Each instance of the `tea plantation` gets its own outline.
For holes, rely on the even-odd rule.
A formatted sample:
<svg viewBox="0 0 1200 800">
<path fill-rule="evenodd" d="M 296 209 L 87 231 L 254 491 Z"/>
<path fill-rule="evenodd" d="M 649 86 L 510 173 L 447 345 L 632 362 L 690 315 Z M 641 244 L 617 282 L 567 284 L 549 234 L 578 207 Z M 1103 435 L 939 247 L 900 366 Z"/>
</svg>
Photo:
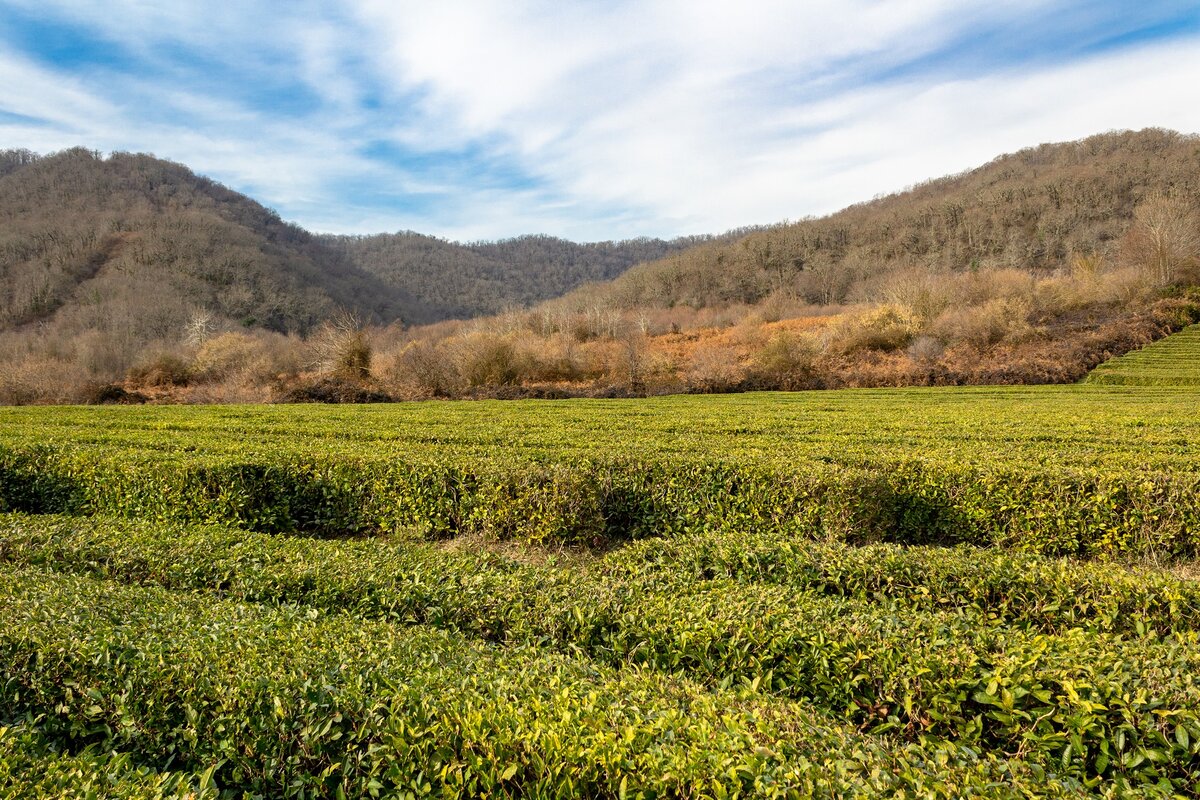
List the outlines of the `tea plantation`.
<svg viewBox="0 0 1200 800">
<path fill-rule="evenodd" d="M 864 797 L 1197 797 L 1200 784 L 1200 590 L 1193 564 L 1200 550 L 1200 393 L 1185 387 L 1088 386 L 886 390 L 599 401 L 433 403 L 358 407 L 13 408 L 0 410 L 0 797 Z"/>
<path fill-rule="evenodd" d="M 1112 385 L 1145 386 L 1200 386 L 1200 325 L 1193 325 L 1174 335 L 1167 337 L 1139 350 L 1108 361 L 1098 367 L 1087 378 L 1088 383 Z"/>
</svg>

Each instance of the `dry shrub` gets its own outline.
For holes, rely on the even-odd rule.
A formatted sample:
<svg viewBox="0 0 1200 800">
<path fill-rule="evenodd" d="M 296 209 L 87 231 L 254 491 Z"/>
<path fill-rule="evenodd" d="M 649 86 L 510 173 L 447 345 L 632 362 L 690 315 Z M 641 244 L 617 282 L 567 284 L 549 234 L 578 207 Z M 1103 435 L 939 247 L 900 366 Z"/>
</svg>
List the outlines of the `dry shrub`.
<svg viewBox="0 0 1200 800">
<path fill-rule="evenodd" d="M 1152 288 L 1142 271 L 1135 268 L 1114 269 L 1107 274 L 1104 281 L 1096 295 L 1096 302 L 1115 304 L 1127 307 L 1138 307 L 1149 301 L 1152 295 Z"/>
<path fill-rule="evenodd" d="M 296 339 L 275 333 L 257 331 L 252 334 L 247 332 L 226 332 L 207 340 L 198 348 L 192 362 L 193 386 L 186 395 L 187 402 L 265 402 L 277 393 L 283 385 L 296 379 L 306 358 L 306 345 Z"/>
<path fill-rule="evenodd" d="M 90 405 L 133 405 L 146 403 L 149 399 L 144 395 L 135 391 L 129 391 L 119 384 L 108 383 L 87 382 L 81 389 L 81 399 L 83 403 Z"/>
<path fill-rule="evenodd" d="M 582 377 L 593 381 L 613 380 L 618 370 L 623 357 L 621 351 L 621 346 L 613 340 L 598 340 L 584 344 L 579 347 L 577 357 Z"/>
<path fill-rule="evenodd" d="M 302 403 L 353 404 L 390 402 L 392 398 L 384 392 L 365 386 L 357 379 L 334 375 L 324 377 L 312 382 L 302 383 L 289 389 L 280 396 L 278 402 L 285 403 Z"/>
<path fill-rule="evenodd" d="M 921 323 L 934 319 L 946 309 L 952 302 L 950 287 L 944 275 L 933 273 L 926 269 L 913 268 L 894 272 L 883 279 L 876 293 L 883 306 L 898 309 L 903 309 L 906 315 Z"/>
<path fill-rule="evenodd" d="M 692 352 L 688 365 L 686 379 L 689 386 L 700 391 L 711 392 L 726 391 L 741 386 L 747 378 L 747 370 L 733 349 L 714 342 L 707 342 L 700 345 Z"/>
<path fill-rule="evenodd" d="M 920 329 L 920 319 L 906 307 L 890 304 L 885 304 L 865 310 L 840 316 L 825 330 L 825 347 L 830 353 L 844 355 L 866 350 L 889 352 L 907 346 Z"/>
<path fill-rule="evenodd" d="M 641 311 L 641 318 L 645 321 L 647 333 L 652 336 L 658 336 L 677 333 L 693 327 L 694 310 L 686 306 L 677 306 L 669 308 L 646 308 Z"/>
<path fill-rule="evenodd" d="M 197 350 L 193 363 L 193 369 L 198 381 L 221 381 L 247 369 L 259 359 L 261 344 L 256 338 L 242 332 L 229 332 L 220 334 L 203 342 Z"/>
<path fill-rule="evenodd" d="M 1019 298 L 1028 299 L 1034 295 L 1037 281 L 1029 271 L 1009 268 L 995 268 L 966 273 L 958 277 L 952 287 L 954 302 L 958 305 L 981 305 L 996 299 Z"/>
<path fill-rule="evenodd" d="M 75 361 L 85 376 L 96 379 L 111 380 L 123 375 L 132 364 L 139 348 L 133 344 L 131 338 L 101 330 L 88 330 L 74 337 Z"/>
<path fill-rule="evenodd" d="M 517 348 L 511 338 L 480 331 L 466 337 L 458 343 L 457 352 L 458 369 L 467 385 L 471 387 L 500 386 L 516 385 L 530 372 L 531 360 L 528 355 Z"/>
<path fill-rule="evenodd" d="M 130 369 L 127 374 L 127 378 L 134 386 L 166 388 L 187 386 L 193 378 L 191 367 L 182 357 L 172 353 L 160 352 Z"/>
<path fill-rule="evenodd" d="M 1039 280 L 1032 295 L 1032 308 L 1042 317 L 1050 317 L 1102 305 L 1119 305 L 1129 307 L 1139 307 L 1149 302 L 1154 291 L 1145 275 L 1140 269 L 1129 267 L 1115 269 L 1094 257 L 1080 257 L 1075 260 L 1069 274 Z"/>
<path fill-rule="evenodd" d="M 567 337 L 557 336 L 546 340 L 529 339 L 520 344 L 527 358 L 528 376 L 530 381 L 557 383 L 578 381 L 583 373 L 578 357 L 578 352 L 574 342 Z"/>
<path fill-rule="evenodd" d="M 911 342 L 906 351 L 907 356 L 917 365 L 929 365 L 938 361 L 943 355 L 945 351 L 945 346 L 937 337 L 926 335 L 922 335 L 917 337 Z"/>
<path fill-rule="evenodd" d="M 929 333 L 941 341 L 950 344 L 967 343 L 979 351 L 1005 341 L 1014 342 L 1027 338 L 1033 332 L 1028 320 L 1029 303 L 1022 298 L 998 298 L 977 306 L 962 307 L 945 312 L 931 326 Z"/>
<path fill-rule="evenodd" d="M 234 380 L 226 380 L 221 382 L 193 384 L 178 398 L 183 402 L 191 404 L 262 404 L 270 402 L 276 398 L 282 389 L 281 384 Z"/>
<path fill-rule="evenodd" d="M 1200 212 L 1193 201 L 1184 197 L 1158 193 L 1150 196 L 1135 208 L 1133 224 L 1121 243 L 1121 256 L 1125 264 L 1141 269 L 1152 284 L 1161 287 L 1195 278 L 1200 270 Z"/>
<path fill-rule="evenodd" d="M 79 371 L 73 362 L 50 357 L 39 353 L 25 355 L 5 363 L 0 372 L 0 405 L 20 405 L 58 403 L 78 403 L 86 401 L 83 383 L 80 379 Z"/>
<path fill-rule="evenodd" d="M 419 399 L 434 397 L 449 397 L 455 395 L 462 388 L 463 378 L 455 361 L 444 345 L 440 346 L 424 340 L 411 342 L 391 358 L 389 365 L 383 371 L 384 381 L 402 396 Z"/>
<path fill-rule="evenodd" d="M 788 389 L 809 385 L 813 377 L 816 361 L 820 354 L 820 344 L 814 336 L 781 331 L 777 333 L 754 355 L 752 360 L 755 373 L 759 380 L 769 386 Z"/>
<path fill-rule="evenodd" d="M 1091 252 L 1089 253 L 1076 253 L 1071 258 L 1069 266 L 1071 278 L 1079 284 L 1089 284 L 1099 282 L 1104 271 L 1105 265 L 1104 259 L 1099 253 Z"/>
</svg>

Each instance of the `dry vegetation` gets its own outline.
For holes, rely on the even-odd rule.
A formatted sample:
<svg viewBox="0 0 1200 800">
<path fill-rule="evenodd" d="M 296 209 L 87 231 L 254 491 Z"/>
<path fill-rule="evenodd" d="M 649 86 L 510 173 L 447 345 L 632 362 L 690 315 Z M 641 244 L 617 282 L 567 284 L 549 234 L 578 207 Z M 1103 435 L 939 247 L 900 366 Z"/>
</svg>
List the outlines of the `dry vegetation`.
<svg viewBox="0 0 1200 800">
<path fill-rule="evenodd" d="M 67 325 L 78 306 L 33 314 L 34 300 L 21 301 L 25 322 L 0 335 L 0 357 L 9 368 L 0 379 L 0 400 L 7 403 L 165 400 L 190 402 L 309 401 L 636 394 L 864 386 L 1061 382 L 1077 380 L 1098 363 L 1200 319 L 1200 303 L 1191 287 L 1200 281 L 1200 138 L 1150 129 L 1025 150 L 971 171 L 820 218 L 708 240 L 629 270 L 614 281 L 582 287 L 559 299 L 485 318 L 418 326 L 366 324 L 354 314 L 314 313 L 308 325 L 268 330 L 202 303 L 185 307 L 165 288 L 134 284 L 157 314 L 134 314 L 143 304 L 106 305 L 104 318 Z M 125 232 L 105 242 L 104 265 L 141 246 L 141 232 Z M 570 246 L 548 239 L 500 244 L 528 254 L 559 252 L 570 261 Z M 388 241 L 364 238 L 355 246 L 378 253 Z M 21 273 L 8 271 L 15 299 Z"/>
</svg>

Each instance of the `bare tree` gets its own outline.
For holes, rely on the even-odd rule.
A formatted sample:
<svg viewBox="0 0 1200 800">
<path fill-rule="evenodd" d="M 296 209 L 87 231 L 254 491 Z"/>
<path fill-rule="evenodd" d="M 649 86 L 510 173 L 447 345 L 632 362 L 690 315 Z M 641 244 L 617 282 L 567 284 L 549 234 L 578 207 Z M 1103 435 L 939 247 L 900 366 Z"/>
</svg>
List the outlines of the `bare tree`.
<svg viewBox="0 0 1200 800">
<path fill-rule="evenodd" d="M 1155 285 L 1166 286 L 1176 282 L 1185 270 L 1194 269 L 1200 262 L 1200 216 L 1194 203 L 1182 197 L 1159 193 L 1151 196 L 1135 209 L 1134 223 L 1122 243 L 1122 253 L 1127 262 L 1143 270 Z"/>
<path fill-rule="evenodd" d="M 185 329 L 185 340 L 188 345 L 198 347 L 206 342 L 213 334 L 216 328 L 214 315 L 209 310 L 200 310 L 195 313 L 189 321 Z"/>
<path fill-rule="evenodd" d="M 353 312 L 341 311 L 332 319 L 323 324 L 313 341 L 315 365 L 326 372 L 342 377 L 360 380 L 370 378 L 372 351 L 365 328 L 360 318 Z"/>
</svg>

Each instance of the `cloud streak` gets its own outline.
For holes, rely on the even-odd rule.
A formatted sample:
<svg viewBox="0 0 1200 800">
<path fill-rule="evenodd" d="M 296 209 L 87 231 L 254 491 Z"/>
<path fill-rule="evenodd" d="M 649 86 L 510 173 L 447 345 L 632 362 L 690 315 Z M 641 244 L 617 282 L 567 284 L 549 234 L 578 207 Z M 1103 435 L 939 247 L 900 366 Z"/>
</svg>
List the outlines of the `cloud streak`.
<svg viewBox="0 0 1200 800">
<path fill-rule="evenodd" d="M 199 3 L 157 4 L 120 0 L 105 5 L 59 0 L 0 0 L 0 124 L 0 144 L 46 151 L 71 146 L 146 151 L 181 162 L 249 193 L 310 229 L 344 232 L 414 229 L 463 240 L 542 232 L 588 240 L 708 232 L 824 212 L 940 174 L 957 171 L 1019 147 L 1114 129 L 1159 126 L 1200 132 L 1200 106 L 1187 100 L 1200 66 L 1200 13 L 1185 4 L 1050 3 L 1033 0 L 968 8 L 948 0 L 723 3 L 710 0 L 562 4 L 537 0 L 510 3 L 306 2 L 287 7 L 249 2 L 236 13 Z"/>
</svg>

